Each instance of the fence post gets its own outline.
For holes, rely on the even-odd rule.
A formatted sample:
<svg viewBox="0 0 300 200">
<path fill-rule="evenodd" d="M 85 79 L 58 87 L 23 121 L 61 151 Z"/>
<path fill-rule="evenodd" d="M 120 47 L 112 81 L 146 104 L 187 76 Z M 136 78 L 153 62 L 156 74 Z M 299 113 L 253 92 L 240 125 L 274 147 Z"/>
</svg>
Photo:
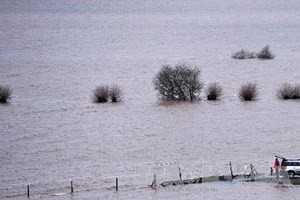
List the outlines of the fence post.
<svg viewBox="0 0 300 200">
<path fill-rule="evenodd" d="M 118 177 L 116 177 L 116 191 L 118 191 Z"/>
<path fill-rule="evenodd" d="M 74 192 L 73 187 L 73 181 L 71 181 L 71 194 Z"/>
<path fill-rule="evenodd" d="M 27 198 L 31 197 L 30 196 L 29 184 L 28 186 L 27 184 Z"/>
<path fill-rule="evenodd" d="M 156 185 L 157 187 L 156 182 L 156 174 L 154 172 L 154 178 L 152 183 L 151 186 L 153 189 L 156 189 Z"/>
<path fill-rule="evenodd" d="M 229 163 L 230 167 L 230 171 L 232 179 L 233 179 L 234 175 L 233 174 L 231 160 Z"/>
</svg>

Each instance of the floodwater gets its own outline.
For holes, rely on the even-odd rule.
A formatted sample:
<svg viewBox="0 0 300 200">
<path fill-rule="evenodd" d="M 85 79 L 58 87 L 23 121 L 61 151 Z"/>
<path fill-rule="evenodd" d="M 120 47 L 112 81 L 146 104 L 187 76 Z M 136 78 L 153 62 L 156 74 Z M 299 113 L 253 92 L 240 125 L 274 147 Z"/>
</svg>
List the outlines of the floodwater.
<svg viewBox="0 0 300 200">
<path fill-rule="evenodd" d="M 229 160 L 233 165 L 233 173 L 244 173 L 245 169 L 251 162 L 259 173 L 268 173 L 275 155 L 300 158 L 300 122 L 300 101 L 281 101 L 276 96 L 276 90 L 284 83 L 300 83 L 300 2 L 296 0 L 287 1 L 235 0 L 222 1 L 214 0 L 161 1 L 131 0 L 93 0 L 83 1 L 51 0 L 47 1 L 31 0 L 27 1 L 1 0 L 0 5 L 0 84 L 10 85 L 14 92 L 10 104 L 0 105 L 0 199 L 26 199 L 26 185 L 30 185 L 31 199 L 193 199 L 197 198 L 214 199 L 295 199 L 299 192 L 299 186 L 258 183 L 218 183 L 161 188 L 152 191 L 149 187 L 156 172 L 158 183 L 178 179 L 178 166 L 182 169 L 182 178 L 229 174 Z M 190 103 L 164 103 L 158 99 L 152 83 L 153 77 L 163 64 L 177 64 L 182 62 L 201 68 L 201 78 L 205 85 L 217 81 L 224 87 L 224 94 L 219 102 L 202 101 Z M 92 89 L 101 84 L 118 84 L 124 89 L 124 98 L 121 103 L 94 104 L 91 100 Z M 272 60 L 233 60 L 231 54 L 243 48 L 257 52 L 268 43 L 276 57 Z M 244 82 L 256 82 L 260 93 L 257 101 L 245 103 L 238 100 L 237 91 Z M 119 177 L 119 192 L 114 192 L 115 177 Z M 74 182 L 74 195 L 70 194 L 70 180 Z"/>
</svg>

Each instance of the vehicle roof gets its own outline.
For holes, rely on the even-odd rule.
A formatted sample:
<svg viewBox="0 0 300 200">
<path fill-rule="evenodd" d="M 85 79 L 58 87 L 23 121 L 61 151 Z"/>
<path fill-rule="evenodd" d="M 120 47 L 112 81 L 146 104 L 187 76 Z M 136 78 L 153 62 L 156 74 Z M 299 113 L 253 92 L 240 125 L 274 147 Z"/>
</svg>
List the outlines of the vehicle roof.
<svg viewBox="0 0 300 200">
<path fill-rule="evenodd" d="M 285 159 L 285 161 L 300 161 L 300 159 Z"/>
</svg>

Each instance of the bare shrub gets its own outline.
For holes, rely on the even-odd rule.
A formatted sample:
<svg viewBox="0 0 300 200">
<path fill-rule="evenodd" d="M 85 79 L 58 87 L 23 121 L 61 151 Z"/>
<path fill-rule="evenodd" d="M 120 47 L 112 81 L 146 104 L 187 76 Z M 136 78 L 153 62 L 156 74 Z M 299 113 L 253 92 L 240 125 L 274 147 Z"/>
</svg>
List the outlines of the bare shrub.
<svg viewBox="0 0 300 200">
<path fill-rule="evenodd" d="M 122 89 L 118 86 L 117 85 L 113 85 L 112 87 L 111 85 L 110 93 L 110 97 L 112 102 L 117 102 L 121 101 L 123 93 Z"/>
<path fill-rule="evenodd" d="M 293 99 L 299 99 L 300 97 L 300 85 L 294 85 L 293 90 Z"/>
<path fill-rule="evenodd" d="M 277 93 L 278 97 L 281 99 L 287 100 L 290 99 L 299 99 L 300 97 L 300 85 L 293 85 L 286 83 L 284 83 L 279 89 Z"/>
<path fill-rule="evenodd" d="M 273 59 L 275 56 L 271 53 L 269 45 L 268 45 L 264 47 L 257 55 L 258 58 L 263 59 Z"/>
<path fill-rule="evenodd" d="M 210 83 L 207 88 L 205 92 L 207 96 L 207 100 L 217 100 L 222 94 L 223 89 L 222 88 L 220 84 L 216 83 Z"/>
<path fill-rule="evenodd" d="M 254 52 L 250 52 L 246 50 L 242 49 L 241 50 L 237 52 L 232 55 L 232 58 L 239 59 L 249 59 L 256 58 L 256 53 Z"/>
<path fill-rule="evenodd" d="M 153 81 L 155 88 L 159 93 L 163 100 L 175 100 L 184 101 L 188 100 L 192 101 L 198 99 L 203 85 L 200 81 L 200 70 L 196 68 L 192 68 L 184 64 L 178 64 L 173 67 L 169 65 L 164 65 L 160 71 L 156 75 Z"/>
<path fill-rule="evenodd" d="M 95 87 L 97 88 L 93 91 L 93 95 L 92 98 L 95 103 L 104 103 L 108 101 L 109 96 L 110 92 L 109 90 L 109 86 L 105 85 L 106 86 L 101 86 Z"/>
<path fill-rule="evenodd" d="M 251 101 L 255 99 L 258 95 L 258 91 L 257 87 L 255 83 L 248 83 L 243 85 L 242 85 L 239 91 L 239 98 L 244 101 Z"/>
<path fill-rule="evenodd" d="M 0 84 L 0 103 L 7 103 L 7 101 L 11 99 L 12 90 L 8 87 L 10 86 L 1 86 Z"/>
<path fill-rule="evenodd" d="M 279 88 L 279 89 L 277 93 L 278 97 L 285 100 L 290 99 L 292 98 L 293 94 L 293 86 L 291 84 L 285 83 Z"/>
</svg>

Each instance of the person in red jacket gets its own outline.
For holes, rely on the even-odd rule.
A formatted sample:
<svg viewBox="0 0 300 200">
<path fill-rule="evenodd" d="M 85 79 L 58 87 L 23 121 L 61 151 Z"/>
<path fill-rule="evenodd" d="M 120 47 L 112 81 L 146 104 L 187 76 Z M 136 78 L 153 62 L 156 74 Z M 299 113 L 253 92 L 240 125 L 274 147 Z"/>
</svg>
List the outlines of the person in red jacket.
<svg viewBox="0 0 300 200">
<path fill-rule="evenodd" d="M 276 158 L 274 163 L 274 167 L 276 174 L 277 180 L 279 177 L 280 161 L 279 163 L 278 158 Z"/>
</svg>

